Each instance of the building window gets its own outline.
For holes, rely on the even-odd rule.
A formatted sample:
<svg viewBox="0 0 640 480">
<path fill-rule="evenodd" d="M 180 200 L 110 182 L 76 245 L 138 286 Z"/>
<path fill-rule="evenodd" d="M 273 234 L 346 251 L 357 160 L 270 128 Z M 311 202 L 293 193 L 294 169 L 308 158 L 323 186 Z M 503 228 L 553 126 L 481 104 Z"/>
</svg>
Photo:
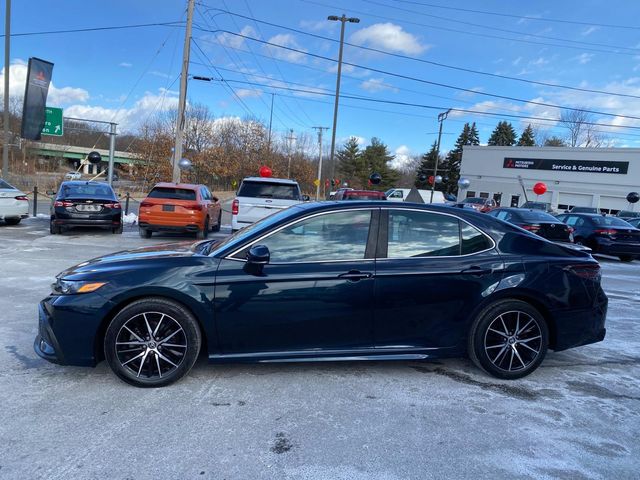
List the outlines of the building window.
<svg viewBox="0 0 640 480">
<path fill-rule="evenodd" d="M 496 205 L 499 207 L 501 205 L 502 193 L 497 193 L 493 195 L 493 198 L 496 203 Z"/>
<path fill-rule="evenodd" d="M 518 195 L 511 195 L 511 198 L 510 207 L 518 207 L 519 205 L 519 200 L 520 196 Z"/>
<path fill-rule="evenodd" d="M 475 191 L 467 191 L 466 196 L 466 198 L 470 198 L 475 197 Z"/>
<path fill-rule="evenodd" d="M 489 198 L 489 193 L 487 192 L 480 192 L 479 196 L 481 197 L 479 198 Z"/>
</svg>

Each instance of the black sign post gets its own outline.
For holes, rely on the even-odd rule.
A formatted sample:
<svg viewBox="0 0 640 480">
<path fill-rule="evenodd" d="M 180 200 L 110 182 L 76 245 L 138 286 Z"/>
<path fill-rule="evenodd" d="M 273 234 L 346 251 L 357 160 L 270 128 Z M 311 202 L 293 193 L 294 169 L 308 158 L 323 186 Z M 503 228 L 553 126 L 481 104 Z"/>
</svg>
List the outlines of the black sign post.
<svg viewBox="0 0 640 480">
<path fill-rule="evenodd" d="M 51 80 L 53 67 L 53 63 L 33 57 L 29 61 L 23 108 L 21 131 L 21 137 L 30 140 L 40 140 L 42 130 L 45 125 L 45 117 L 46 101 Z"/>
</svg>

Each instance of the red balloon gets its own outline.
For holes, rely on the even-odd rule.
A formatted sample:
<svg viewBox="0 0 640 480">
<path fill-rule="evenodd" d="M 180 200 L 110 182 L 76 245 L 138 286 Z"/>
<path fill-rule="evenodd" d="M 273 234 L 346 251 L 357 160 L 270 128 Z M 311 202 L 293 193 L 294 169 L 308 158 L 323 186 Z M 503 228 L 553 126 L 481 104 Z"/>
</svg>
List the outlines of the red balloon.
<svg viewBox="0 0 640 480">
<path fill-rule="evenodd" d="M 537 195 L 542 195 L 547 192 L 547 187 L 545 183 L 541 182 L 539 182 L 534 185 L 533 190 Z"/>
<path fill-rule="evenodd" d="M 434 182 L 434 176 L 432 175 L 428 177 L 428 182 L 429 184 L 433 184 Z"/>
<path fill-rule="evenodd" d="M 272 175 L 272 171 L 269 167 L 265 166 L 261 166 L 259 170 L 259 173 L 260 177 L 271 177 Z"/>
</svg>

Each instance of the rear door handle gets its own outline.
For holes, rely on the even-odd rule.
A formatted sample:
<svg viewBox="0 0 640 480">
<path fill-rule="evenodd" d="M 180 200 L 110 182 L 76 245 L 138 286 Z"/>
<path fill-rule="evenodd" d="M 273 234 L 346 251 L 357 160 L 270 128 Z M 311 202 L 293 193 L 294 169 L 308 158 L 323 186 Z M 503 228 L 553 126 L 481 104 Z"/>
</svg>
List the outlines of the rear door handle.
<svg viewBox="0 0 640 480">
<path fill-rule="evenodd" d="M 460 273 L 463 274 L 468 274 L 476 276 L 480 276 L 492 273 L 493 271 L 492 269 L 488 268 L 484 268 L 477 266 L 473 266 L 468 268 L 461 271 Z"/>
<path fill-rule="evenodd" d="M 344 279 L 352 281 L 358 281 L 362 279 L 372 278 L 372 273 L 366 272 L 362 272 L 354 270 L 351 271 L 338 275 L 338 278 Z"/>
</svg>

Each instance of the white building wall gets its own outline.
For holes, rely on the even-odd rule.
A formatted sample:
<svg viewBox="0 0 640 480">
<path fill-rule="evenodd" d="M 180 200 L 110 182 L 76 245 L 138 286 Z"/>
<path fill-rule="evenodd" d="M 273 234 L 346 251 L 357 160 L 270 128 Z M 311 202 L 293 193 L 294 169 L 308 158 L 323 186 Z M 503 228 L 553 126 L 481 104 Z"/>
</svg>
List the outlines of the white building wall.
<svg viewBox="0 0 640 480">
<path fill-rule="evenodd" d="M 491 197 L 501 193 L 501 206 L 510 206 L 512 196 L 518 196 L 519 206 L 525 201 L 523 191 L 517 177 L 521 176 L 526 189 L 528 199 L 550 202 L 556 210 L 560 206 L 594 206 L 608 211 L 626 209 L 630 207 L 625 198 L 630 191 L 640 191 L 640 149 L 606 148 L 532 147 L 508 147 L 464 146 L 461 167 L 461 176 L 470 180 L 470 189 L 458 191 L 458 200 L 464 199 L 470 191 L 476 196 L 487 194 Z M 628 162 L 627 173 L 605 173 L 590 171 L 545 170 L 513 168 L 504 168 L 505 158 L 567 160 L 606 162 Z M 547 186 L 547 193 L 538 197 L 532 192 L 533 185 L 538 182 L 544 182 Z M 636 204 L 635 209 L 640 210 L 640 204 Z"/>
</svg>

